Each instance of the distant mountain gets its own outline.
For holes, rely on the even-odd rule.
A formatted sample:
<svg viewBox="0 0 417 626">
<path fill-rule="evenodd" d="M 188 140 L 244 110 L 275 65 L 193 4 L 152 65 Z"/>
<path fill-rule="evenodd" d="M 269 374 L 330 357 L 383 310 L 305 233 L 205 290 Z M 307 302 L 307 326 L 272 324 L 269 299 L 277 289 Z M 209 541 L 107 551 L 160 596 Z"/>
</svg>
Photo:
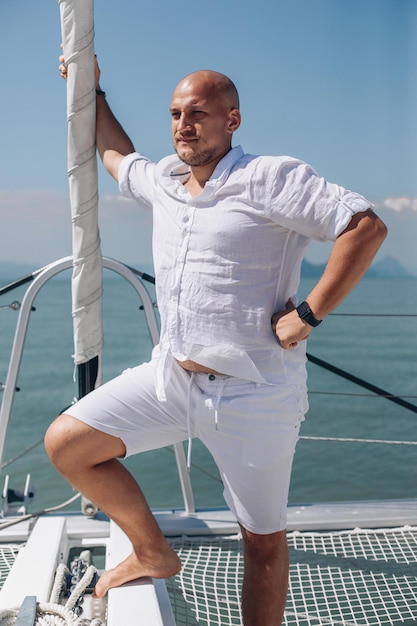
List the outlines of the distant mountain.
<svg viewBox="0 0 417 626">
<path fill-rule="evenodd" d="M 373 264 L 370 268 L 367 273 L 367 277 L 406 277 L 411 275 L 401 264 L 398 260 L 390 256 L 388 256 L 379 261 Z"/>
<path fill-rule="evenodd" d="M 398 260 L 390 256 L 387 256 L 381 260 L 372 264 L 365 276 L 365 278 L 375 278 L 406 277 L 410 277 L 411 275 L 401 264 Z M 302 277 L 307 278 L 317 278 L 321 276 L 325 267 L 325 264 L 314 264 L 306 260 L 303 260 L 301 272 Z"/>
</svg>

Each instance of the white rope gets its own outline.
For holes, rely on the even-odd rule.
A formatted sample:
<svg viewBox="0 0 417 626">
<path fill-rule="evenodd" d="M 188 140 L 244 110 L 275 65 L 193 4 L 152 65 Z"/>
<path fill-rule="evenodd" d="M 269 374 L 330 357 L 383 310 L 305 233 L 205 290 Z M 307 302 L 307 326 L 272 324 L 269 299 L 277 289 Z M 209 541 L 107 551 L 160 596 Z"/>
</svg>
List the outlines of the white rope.
<svg viewBox="0 0 417 626">
<path fill-rule="evenodd" d="M 89 566 L 81 579 L 72 592 L 69 598 L 64 606 L 57 603 L 64 578 L 68 569 L 64 564 L 60 564 L 57 569 L 54 583 L 51 595 L 51 601 L 48 603 L 38 603 L 37 608 L 35 626 L 104 626 L 103 622 L 98 617 L 91 620 L 81 616 L 77 616 L 74 611 L 78 601 L 88 587 L 97 571 L 93 565 Z M 19 609 L 8 609 L 0 612 L 0 626 L 13 626 L 17 620 Z"/>
<path fill-rule="evenodd" d="M 4 529 L 22 522 L 48 513 L 57 511 L 71 504 L 79 498 L 81 497 L 81 493 L 77 492 L 74 496 L 62 503 L 58 505 L 52 507 L 46 508 L 41 511 L 26 514 L 10 520 L 6 522 L 0 524 L 0 530 Z"/>
<path fill-rule="evenodd" d="M 63 586 L 63 583 L 66 575 L 69 571 L 67 566 L 63 563 L 60 563 L 57 568 L 55 576 L 54 584 L 50 596 L 50 602 L 54 604 L 58 603 Z"/>
<path fill-rule="evenodd" d="M 66 609 L 66 608 L 56 604 L 39 604 L 37 608 L 37 614 L 35 624 L 37 626 L 75 626 L 77 618 Z M 13 626 L 17 620 L 19 609 L 8 609 L 0 613 L 0 626 Z"/>
<path fill-rule="evenodd" d="M 6 610 L 2 610 L 0 613 L 0 622 L 1 626 L 11 626 L 15 623 L 17 616 L 18 610 L 8 609 Z"/>
<path fill-rule="evenodd" d="M 65 605 L 68 610 L 73 610 L 80 597 L 82 596 L 89 585 L 93 579 L 94 575 L 96 574 L 97 570 L 92 564 L 87 569 L 83 576 L 72 592 L 68 600 Z"/>
<path fill-rule="evenodd" d="M 90 620 L 77 616 L 65 606 L 49 603 L 40 603 L 37 607 L 37 614 L 34 626 L 105 626 L 101 619 L 97 618 Z M 0 612 L 0 626 L 13 626 L 16 622 L 19 610 L 17 609 L 9 609 Z"/>
<path fill-rule="evenodd" d="M 46 603 L 40 603 L 38 606 L 38 612 L 39 616 L 34 624 L 41 626 L 73 626 L 76 622 L 77 617 L 65 607 L 58 604 Z"/>
<path fill-rule="evenodd" d="M 58 604 L 46 603 L 40 603 L 37 607 L 37 614 L 34 626 L 105 626 L 101 619 L 97 618 L 89 620 L 82 617 L 78 617 L 64 606 Z M 13 626 L 16 622 L 19 610 L 17 609 L 9 609 L 0 612 L 0 626 Z"/>
</svg>

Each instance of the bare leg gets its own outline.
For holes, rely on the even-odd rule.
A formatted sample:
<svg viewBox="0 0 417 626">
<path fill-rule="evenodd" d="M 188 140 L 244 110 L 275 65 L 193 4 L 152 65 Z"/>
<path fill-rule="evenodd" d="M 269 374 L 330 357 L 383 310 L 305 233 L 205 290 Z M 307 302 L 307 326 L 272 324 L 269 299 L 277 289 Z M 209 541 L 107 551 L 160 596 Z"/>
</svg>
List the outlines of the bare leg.
<svg viewBox="0 0 417 626">
<path fill-rule="evenodd" d="M 126 451 L 123 443 L 119 438 L 108 435 L 86 425 L 73 417 L 63 414 L 48 429 L 45 439 L 45 447 L 52 462 L 58 470 L 73 486 L 91 500 L 104 512 L 119 525 L 132 542 L 133 552 L 127 559 L 101 576 L 95 591 L 97 597 L 103 597 L 108 589 L 143 576 L 158 578 L 167 578 L 176 574 L 180 570 L 181 564 L 179 558 L 166 541 L 155 520 L 138 485 L 130 473 L 116 458 L 124 456 Z"/>
<path fill-rule="evenodd" d="M 244 576 L 242 592 L 242 602 L 243 622 L 244 626 L 278 626 L 282 623 L 288 588 L 288 552 L 286 534 L 286 530 L 267 535 L 259 535 L 250 532 L 241 527 L 244 547 Z"/>
</svg>

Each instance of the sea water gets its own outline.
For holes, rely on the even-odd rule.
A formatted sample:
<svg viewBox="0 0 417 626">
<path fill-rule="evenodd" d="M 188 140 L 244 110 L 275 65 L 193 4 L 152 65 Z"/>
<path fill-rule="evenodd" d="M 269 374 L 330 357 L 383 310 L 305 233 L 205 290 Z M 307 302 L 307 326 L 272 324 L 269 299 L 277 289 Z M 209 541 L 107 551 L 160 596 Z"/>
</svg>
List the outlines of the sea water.
<svg viewBox="0 0 417 626">
<path fill-rule="evenodd" d="M 310 409 L 303 424 L 294 462 L 290 494 L 290 503 L 417 497 L 417 445 L 366 443 L 362 440 L 417 442 L 417 413 L 404 408 L 314 364 L 308 363 Z M 9 474 L 12 488 L 22 489 L 28 472 L 36 491 L 36 498 L 31 510 L 57 505 L 73 495 L 71 487 L 50 465 L 41 442 L 47 426 L 77 395 L 77 387 L 74 377 L 70 291 L 70 276 L 51 280 L 37 296 L 31 316 L 24 351 L 7 439 L 0 482 Z M 333 314 L 313 331 L 308 343 L 308 352 L 313 355 L 417 406 L 417 278 L 365 279 Z M 149 358 L 152 345 L 137 295 L 128 283 L 105 274 L 103 303 L 105 343 L 103 355 L 103 380 L 107 380 L 126 368 Z M 126 464 L 140 483 L 152 508 L 181 507 L 183 503 L 172 448 L 128 458 Z M 191 477 L 197 508 L 223 506 L 222 488 L 216 468 L 209 454 L 198 441 L 193 446 Z M 13 309 L 0 309 L 0 381 L 5 381 L 17 314 Z M 24 288 L 0 297 L 0 306 L 22 299 Z M 299 297 L 304 297 L 314 283 L 310 280 L 302 280 Z M 39 444 L 21 458 L 11 463 L 14 457 L 34 445 Z M 334 438 L 338 441 L 325 441 L 317 438 Z M 152 297 L 152 285 L 147 285 Z"/>
</svg>

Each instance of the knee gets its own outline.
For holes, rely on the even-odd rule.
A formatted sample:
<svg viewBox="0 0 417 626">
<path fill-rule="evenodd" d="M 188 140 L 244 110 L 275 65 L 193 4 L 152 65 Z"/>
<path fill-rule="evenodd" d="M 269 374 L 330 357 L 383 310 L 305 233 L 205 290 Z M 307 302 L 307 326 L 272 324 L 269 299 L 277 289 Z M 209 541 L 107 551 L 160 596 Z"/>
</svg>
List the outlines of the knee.
<svg viewBox="0 0 417 626">
<path fill-rule="evenodd" d="M 123 458 L 126 454 L 126 447 L 120 438 L 104 433 L 67 414 L 62 414 L 53 422 L 46 432 L 44 442 L 46 451 L 53 465 L 66 477 L 84 472 L 90 468 L 112 459 Z"/>
<path fill-rule="evenodd" d="M 272 562 L 276 560 L 286 560 L 288 556 L 288 551 L 286 534 L 286 530 L 264 535 L 254 533 L 242 528 L 242 534 L 245 559 L 252 560 L 265 563 Z"/>
<path fill-rule="evenodd" d="M 76 430 L 72 424 L 73 418 L 63 413 L 50 425 L 45 435 L 44 441 L 45 449 L 49 458 L 53 465 L 59 469 L 65 466 L 67 457 L 73 456 L 73 442 L 76 436 L 74 431 Z M 74 463 L 74 457 L 71 462 Z"/>
</svg>

